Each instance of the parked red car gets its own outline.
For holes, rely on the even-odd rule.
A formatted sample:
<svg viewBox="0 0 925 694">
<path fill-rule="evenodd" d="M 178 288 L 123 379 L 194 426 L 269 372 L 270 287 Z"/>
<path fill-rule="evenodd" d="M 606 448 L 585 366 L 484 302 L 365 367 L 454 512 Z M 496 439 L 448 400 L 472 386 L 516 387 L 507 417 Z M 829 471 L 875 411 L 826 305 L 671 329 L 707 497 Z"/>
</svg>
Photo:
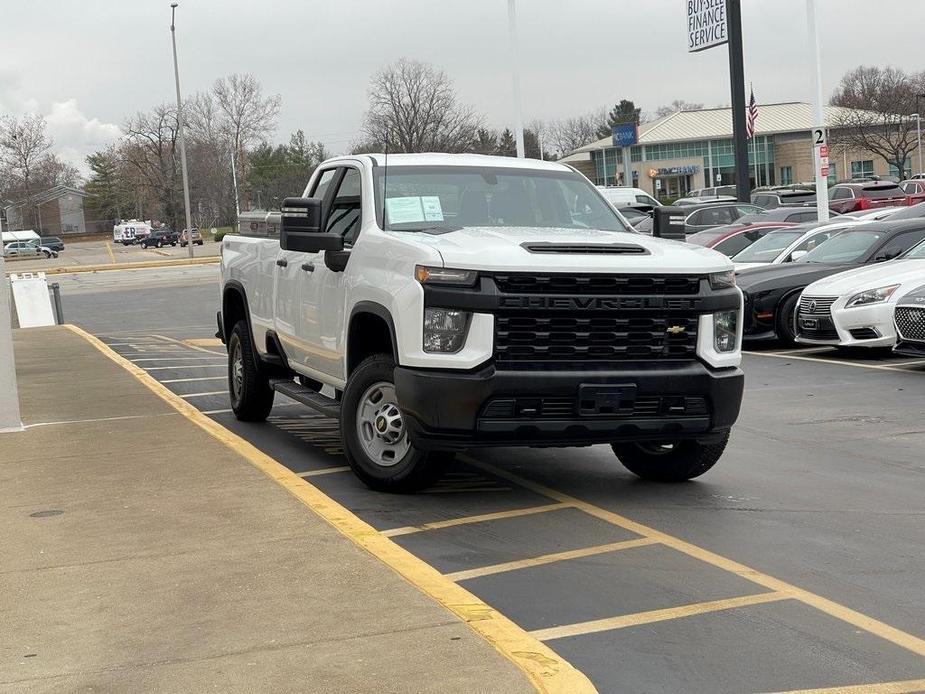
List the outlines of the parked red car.
<svg viewBox="0 0 925 694">
<path fill-rule="evenodd" d="M 844 213 L 876 208 L 909 204 L 907 198 L 907 194 L 899 184 L 888 181 L 871 181 L 862 183 L 839 183 L 829 189 L 828 193 L 830 210 L 840 213 Z"/>
<path fill-rule="evenodd" d="M 796 223 L 774 222 L 760 222 L 747 225 L 734 224 L 715 228 L 703 231 L 687 236 L 685 242 L 703 246 L 716 250 L 730 257 L 735 255 L 746 248 L 769 232 L 774 230 L 796 226 Z"/>
</svg>

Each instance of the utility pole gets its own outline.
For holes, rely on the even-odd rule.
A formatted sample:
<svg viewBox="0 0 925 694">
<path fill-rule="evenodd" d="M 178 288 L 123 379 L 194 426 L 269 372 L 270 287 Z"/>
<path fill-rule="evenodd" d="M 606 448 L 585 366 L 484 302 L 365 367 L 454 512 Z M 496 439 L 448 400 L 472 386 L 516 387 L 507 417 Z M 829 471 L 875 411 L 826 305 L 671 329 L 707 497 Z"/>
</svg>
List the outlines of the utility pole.
<svg viewBox="0 0 925 694">
<path fill-rule="evenodd" d="M 728 25 L 728 50 L 733 124 L 734 158 L 736 177 L 736 189 L 738 201 L 750 202 L 748 147 L 746 135 L 746 114 L 744 72 L 742 27 L 741 22 L 741 0 L 726 0 L 726 13 Z"/>
<path fill-rule="evenodd" d="M 923 168 L 922 137 L 921 139 L 921 121 L 922 110 L 920 104 L 920 99 L 925 98 L 925 94 L 916 94 L 916 109 L 917 113 L 915 114 L 917 121 L 917 141 L 918 163 L 918 174 L 925 173 L 925 168 Z"/>
<path fill-rule="evenodd" d="M 817 30 L 818 24 L 818 14 L 815 0 L 807 0 L 807 18 L 811 59 L 811 70 L 813 81 L 813 97 L 814 133 L 818 132 L 822 138 L 815 138 L 813 143 L 816 193 L 816 203 L 819 222 L 823 222 L 829 220 L 828 181 L 828 165 L 824 173 L 821 159 L 823 150 L 828 157 L 826 132 L 822 96 L 820 52 Z"/>
<path fill-rule="evenodd" d="M 0 361 L 0 433 L 22 430 L 13 348 L 9 283 L 5 276 L 3 256 L 0 252 L 0 355 L 5 355 Z M 0 222 L 0 234 L 2 234 L 2 222 Z"/>
<path fill-rule="evenodd" d="M 175 35 L 175 11 L 179 4 L 175 2 L 171 4 L 172 15 L 170 28 L 171 32 L 175 77 L 178 125 L 181 160 L 181 167 L 184 195 L 188 255 L 191 259 L 194 255 L 194 245 L 192 235 L 191 211 L 186 155 L 184 124 L 178 67 L 177 53 Z"/>
<path fill-rule="evenodd" d="M 508 0 L 509 37 L 512 71 L 512 92 L 514 103 L 516 150 L 518 158 L 525 158 L 525 151 L 523 124 L 523 118 L 520 91 L 518 67 L 516 20 L 515 0 Z"/>
</svg>

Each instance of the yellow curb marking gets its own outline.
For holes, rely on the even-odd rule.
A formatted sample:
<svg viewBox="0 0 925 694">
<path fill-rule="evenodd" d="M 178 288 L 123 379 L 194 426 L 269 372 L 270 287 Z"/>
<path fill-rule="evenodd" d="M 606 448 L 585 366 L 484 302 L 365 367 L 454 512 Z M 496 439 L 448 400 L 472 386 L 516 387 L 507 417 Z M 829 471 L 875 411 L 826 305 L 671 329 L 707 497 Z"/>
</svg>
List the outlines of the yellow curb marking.
<svg viewBox="0 0 925 694">
<path fill-rule="evenodd" d="M 381 531 L 384 536 L 391 537 L 468 524 L 483 522 L 529 515 L 568 508 L 568 504 L 557 503 L 540 506 L 484 514 L 433 522 L 416 526 L 408 526 Z"/>
<path fill-rule="evenodd" d="M 533 636 L 543 641 L 608 631 L 713 612 L 785 600 L 791 597 L 788 593 L 774 591 L 755 595 L 690 604 L 681 606 L 607 618 L 538 630 L 528 632 Z"/>
<path fill-rule="evenodd" d="M 777 593 L 785 593 L 791 598 L 921 656 L 925 656 L 925 640 L 896 628 L 823 597 L 753 569 L 745 565 L 592 504 L 467 456 L 459 456 L 459 459 L 488 472 L 508 480 L 524 488 L 564 504 L 568 504 L 593 516 L 642 536 L 654 539 L 668 547 L 762 586 Z"/>
<path fill-rule="evenodd" d="M 457 616 L 523 672 L 537 691 L 552 694 L 589 694 L 597 691 L 586 676 L 544 644 L 534 638 L 506 617 L 457 584 L 447 579 L 434 568 L 404 549 L 290 470 L 243 439 L 211 419 L 176 395 L 143 370 L 111 350 L 102 341 L 73 325 L 65 325 L 71 331 L 80 336 L 111 360 L 123 368 L 188 419 L 228 447 L 269 477 L 348 538 L 387 565 L 413 585 Z"/>
<path fill-rule="evenodd" d="M 798 690 L 793 690 L 786 692 L 779 692 L 775 694 L 911 694 L 925 691 L 925 679 L 913 680 L 845 686 L 826 688 Z"/>
<path fill-rule="evenodd" d="M 543 555 L 526 559 L 508 562 L 445 574 L 447 578 L 457 582 L 474 578 L 544 565 L 557 562 L 577 559 L 629 549 L 657 544 L 657 540 L 650 538 L 639 538 L 619 542 Z"/>
</svg>

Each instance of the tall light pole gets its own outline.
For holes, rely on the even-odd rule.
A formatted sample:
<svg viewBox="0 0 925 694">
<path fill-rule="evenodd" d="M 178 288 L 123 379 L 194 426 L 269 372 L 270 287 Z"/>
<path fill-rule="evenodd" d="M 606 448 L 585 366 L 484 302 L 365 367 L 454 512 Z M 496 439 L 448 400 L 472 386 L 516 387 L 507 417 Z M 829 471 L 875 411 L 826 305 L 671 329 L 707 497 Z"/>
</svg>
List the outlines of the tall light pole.
<svg viewBox="0 0 925 694">
<path fill-rule="evenodd" d="M 514 102 L 516 150 L 518 158 L 525 158 L 525 151 L 523 125 L 523 118 L 520 93 L 518 66 L 515 0 L 508 0 L 509 37 L 512 71 L 512 94 Z"/>
<path fill-rule="evenodd" d="M 925 169 L 923 169 L 922 137 L 921 134 L 921 109 L 919 106 L 919 100 L 925 95 L 917 94 L 916 97 L 916 103 L 917 113 L 913 114 L 916 118 L 917 130 L 918 173 L 919 174 L 925 173 Z"/>
<path fill-rule="evenodd" d="M 186 156 L 184 121 L 179 78 L 175 32 L 175 13 L 178 3 L 174 1 L 171 5 L 171 23 L 170 27 L 171 33 L 175 74 L 178 126 L 180 146 L 182 179 L 183 183 L 188 253 L 191 259 L 194 255 L 194 245 L 192 235 L 191 212 Z"/>
<path fill-rule="evenodd" d="M 817 32 L 818 22 L 818 15 L 816 5 L 816 0 L 807 0 L 807 16 L 811 61 L 811 70 L 813 81 L 813 97 L 814 129 L 822 132 L 822 145 L 827 142 L 822 97 L 820 50 Z M 822 174 L 820 147 L 814 141 L 814 161 L 818 220 L 822 222 L 829 220 L 828 189 L 828 178 Z"/>
</svg>

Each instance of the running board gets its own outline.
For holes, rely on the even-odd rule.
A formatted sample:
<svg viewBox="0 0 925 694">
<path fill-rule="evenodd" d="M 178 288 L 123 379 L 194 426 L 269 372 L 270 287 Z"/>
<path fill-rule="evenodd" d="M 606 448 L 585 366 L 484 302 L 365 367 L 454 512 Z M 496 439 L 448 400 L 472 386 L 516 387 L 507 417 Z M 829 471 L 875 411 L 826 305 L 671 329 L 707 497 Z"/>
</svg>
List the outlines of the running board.
<svg viewBox="0 0 925 694">
<path fill-rule="evenodd" d="M 340 414 L 340 403 L 298 383 L 288 379 L 272 379 L 269 384 L 274 390 L 290 398 L 315 410 L 326 417 L 339 418 Z"/>
</svg>

